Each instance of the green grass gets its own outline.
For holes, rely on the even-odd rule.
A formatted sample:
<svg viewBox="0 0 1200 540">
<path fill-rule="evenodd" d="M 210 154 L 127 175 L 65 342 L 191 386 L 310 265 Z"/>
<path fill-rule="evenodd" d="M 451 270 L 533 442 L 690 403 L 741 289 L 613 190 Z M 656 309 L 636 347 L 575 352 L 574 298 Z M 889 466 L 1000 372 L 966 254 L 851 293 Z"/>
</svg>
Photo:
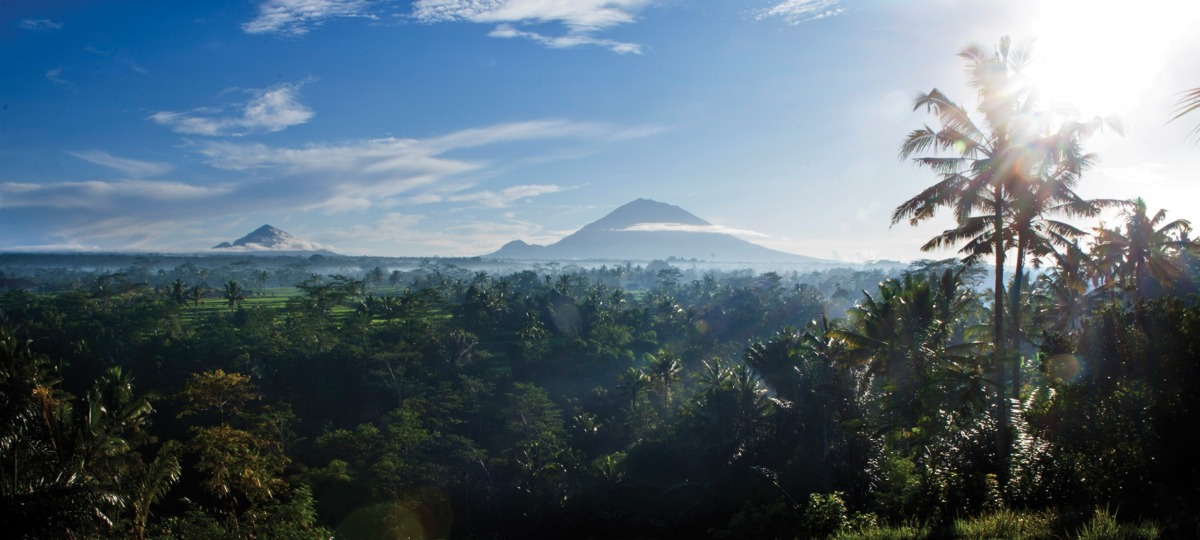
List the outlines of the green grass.
<svg viewBox="0 0 1200 540">
<path fill-rule="evenodd" d="M 854 531 L 844 531 L 834 536 L 835 540 L 905 540 L 927 538 L 932 534 L 932 529 L 925 524 L 909 524 L 886 526 L 877 526 Z"/>
<path fill-rule="evenodd" d="M 1057 514 L 1050 512 L 1021 512 L 1005 509 L 975 518 L 954 520 L 953 529 L 953 537 L 972 540 L 1005 539 L 1022 540 L 1029 539 L 1049 539 L 1055 537 L 1054 526 L 1057 520 Z"/>
<path fill-rule="evenodd" d="M 854 531 L 844 531 L 833 537 L 838 540 L 960 539 L 971 540 L 1152 540 L 1161 538 L 1162 533 L 1153 522 L 1122 523 L 1117 520 L 1116 514 L 1105 509 L 1096 509 L 1090 519 L 1081 524 L 1073 525 L 1060 514 L 1053 511 L 1019 511 L 1006 509 L 977 517 L 957 519 L 947 527 L 935 528 L 927 524 L 882 525 Z"/>
<path fill-rule="evenodd" d="M 1150 540 L 1160 538 L 1162 534 L 1154 523 L 1143 522 L 1136 524 L 1123 524 L 1118 522 L 1115 513 L 1100 509 L 1096 509 L 1091 519 L 1079 528 L 1074 538 L 1080 540 Z"/>
<path fill-rule="evenodd" d="M 259 308 L 280 311 L 285 309 L 290 299 L 301 295 L 301 291 L 294 287 L 275 287 L 249 293 L 241 303 L 243 309 Z M 188 321 L 203 320 L 215 314 L 229 314 L 231 310 L 226 299 L 214 296 L 202 299 L 199 305 L 188 303 L 183 307 L 183 318 Z"/>
</svg>

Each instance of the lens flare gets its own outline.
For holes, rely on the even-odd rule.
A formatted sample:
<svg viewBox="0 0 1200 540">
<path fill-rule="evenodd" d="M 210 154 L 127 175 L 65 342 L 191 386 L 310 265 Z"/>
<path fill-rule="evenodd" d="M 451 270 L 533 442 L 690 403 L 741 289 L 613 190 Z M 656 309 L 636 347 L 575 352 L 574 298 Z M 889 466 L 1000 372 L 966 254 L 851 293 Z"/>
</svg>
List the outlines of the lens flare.
<svg viewBox="0 0 1200 540">
<path fill-rule="evenodd" d="M 1069 354 L 1060 354 L 1052 356 L 1045 360 L 1045 369 L 1047 374 L 1058 380 L 1068 383 L 1073 383 L 1078 379 L 1082 371 L 1082 364 L 1077 356 Z"/>
<path fill-rule="evenodd" d="M 446 495 L 435 488 L 421 490 L 421 497 L 378 504 L 356 510 L 344 519 L 336 530 L 336 538 L 360 539 L 431 540 L 449 537 L 453 513 Z"/>
</svg>

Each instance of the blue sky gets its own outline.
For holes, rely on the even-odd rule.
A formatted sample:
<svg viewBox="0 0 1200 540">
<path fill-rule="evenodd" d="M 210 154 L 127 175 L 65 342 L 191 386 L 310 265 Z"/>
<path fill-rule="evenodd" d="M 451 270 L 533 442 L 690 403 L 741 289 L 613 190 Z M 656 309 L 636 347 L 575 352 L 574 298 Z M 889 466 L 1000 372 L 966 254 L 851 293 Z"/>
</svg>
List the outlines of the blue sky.
<svg viewBox="0 0 1200 540">
<path fill-rule="evenodd" d="M 1120 115 L 1127 134 L 1100 133 L 1087 144 L 1103 161 L 1085 176 L 1080 190 L 1089 197 L 1143 197 L 1175 218 L 1200 219 L 1200 147 L 1188 134 L 1200 115 L 1167 124 L 1179 91 L 1200 86 L 1200 3 L 1192 1 L 744 0 L 415 0 L 248 0 L 232 2 L 107 2 L 6 0 L 0 7 L 0 250 L 194 251 L 232 240 L 266 223 L 341 253 L 402 256 L 468 256 L 489 253 L 511 239 L 548 244 L 640 196 L 676 204 L 747 240 L 791 252 L 850 260 L 923 257 L 916 248 L 948 223 L 889 227 L 890 210 L 935 179 L 895 156 L 904 134 L 933 119 L 910 109 L 915 94 L 937 87 L 971 107 L 958 51 L 972 42 L 991 46 L 1003 35 L 1036 42 L 1032 76 L 1051 101 L 1075 104 L 1082 115 Z"/>
</svg>

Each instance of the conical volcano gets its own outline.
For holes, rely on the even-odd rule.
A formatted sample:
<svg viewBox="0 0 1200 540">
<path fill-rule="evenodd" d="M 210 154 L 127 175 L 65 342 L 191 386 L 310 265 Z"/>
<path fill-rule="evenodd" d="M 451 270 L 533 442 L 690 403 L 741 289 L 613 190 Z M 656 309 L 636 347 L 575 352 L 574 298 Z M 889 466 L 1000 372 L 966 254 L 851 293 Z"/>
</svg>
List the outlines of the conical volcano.
<svg viewBox="0 0 1200 540">
<path fill-rule="evenodd" d="M 265 225 L 231 243 L 224 241 L 211 249 L 220 249 L 254 251 L 318 251 L 324 249 L 321 245 L 310 241 L 299 239 L 284 231 L 269 225 Z"/>
<path fill-rule="evenodd" d="M 677 206 L 646 199 L 638 199 L 614 210 L 604 217 L 553 244 L 545 246 L 527 244 L 519 240 L 508 243 L 499 250 L 484 257 L 493 258 L 561 260 L 649 260 L 674 258 L 715 262 L 828 262 L 815 258 L 772 250 L 741 239 Z"/>
</svg>

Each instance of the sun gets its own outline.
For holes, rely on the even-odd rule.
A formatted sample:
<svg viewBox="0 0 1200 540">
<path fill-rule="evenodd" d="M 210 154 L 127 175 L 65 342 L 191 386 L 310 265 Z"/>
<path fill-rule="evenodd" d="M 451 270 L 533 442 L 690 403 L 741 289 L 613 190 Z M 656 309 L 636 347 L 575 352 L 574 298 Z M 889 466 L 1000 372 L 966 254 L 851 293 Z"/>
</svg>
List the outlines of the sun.
<svg viewBox="0 0 1200 540">
<path fill-rule="evenodd" d="M 1165 59 L 1176 43 L 1192 34 L 1200 20 L 1200 0 L 1048 0 L 1037 3 L 1030 34 L 1034 44 L 1033 59 L 1026 74 L 1038 90 L 1041 101 L 1048 105 L 1061 104 L 1074 106 L 1083 116 L 1100 115 L 1104 116 L 1128 114 L 1140 107 L 1162 71 L 1169 68 Z"/>
</svg>

